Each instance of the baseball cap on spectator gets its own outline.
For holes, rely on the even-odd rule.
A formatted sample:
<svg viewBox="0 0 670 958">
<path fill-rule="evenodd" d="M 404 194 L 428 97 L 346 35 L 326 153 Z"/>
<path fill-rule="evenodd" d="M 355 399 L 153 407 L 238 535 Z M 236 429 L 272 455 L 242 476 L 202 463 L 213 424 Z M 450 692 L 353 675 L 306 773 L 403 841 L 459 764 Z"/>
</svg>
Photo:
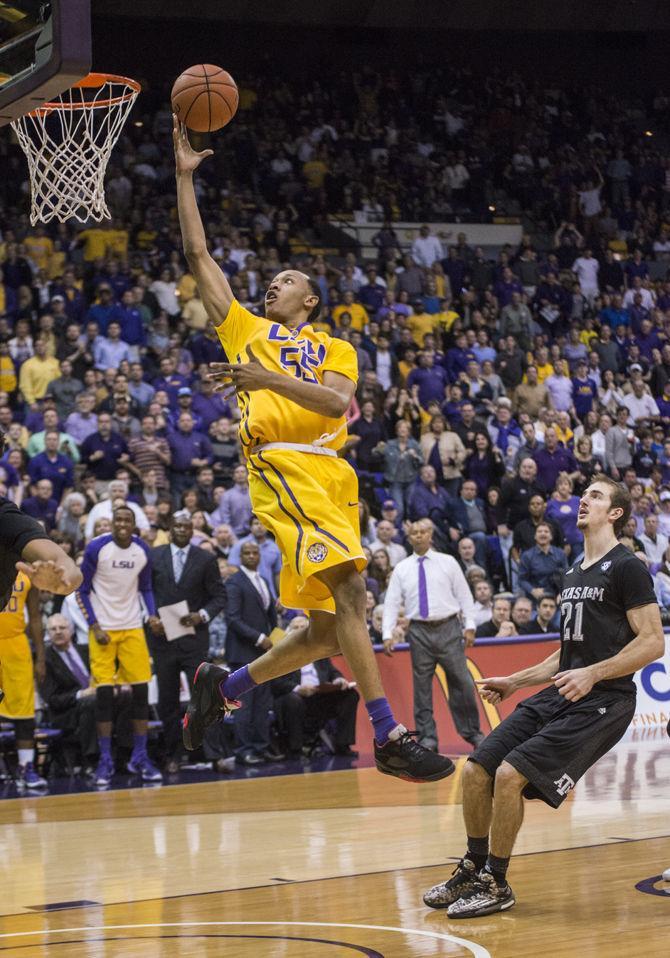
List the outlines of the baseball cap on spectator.
<svg viewBox="0 0 670 958">
<path fill-rule="evenodd" d="M 394 499 L 387 499 L 383 501 L 383 502 L 381 507 L 382 511 L 386 510 L 397 509 L 398 508 L 397 504 Z"/>
<path fill-rule="evenodd" d="M 178 396 L 191 396 L 192 394 L 192 390 L 188 387 L 181 387 L 178 391 Z"/>
<path fill-rule="evenodd" d="M 664 490 L 660 493 L 660 497 L 659 497 L 661 502 L 670 500 L 670 491 L 668 490 Z"/>
<path fill-rule="evenodd" d="M 634 371 L 638 371 L 642 372 L 642 367 L 641 365 L 637 363 L 633 363 L 629 368 L 631 372 Z"/>
<path fill-rule="evenodd" d="M 65 302 L 65 298 L 61 295 L 57 294 L 51 297 L 51 303 L 60 302 Z"/>
</svg>

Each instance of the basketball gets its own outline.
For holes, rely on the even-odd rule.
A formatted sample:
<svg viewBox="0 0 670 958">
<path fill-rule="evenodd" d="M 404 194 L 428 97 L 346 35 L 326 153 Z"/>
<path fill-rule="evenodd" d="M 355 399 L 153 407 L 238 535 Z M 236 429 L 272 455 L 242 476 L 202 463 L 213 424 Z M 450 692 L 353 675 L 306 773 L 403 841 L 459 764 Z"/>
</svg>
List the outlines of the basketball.
<svg viewBox="0 0 670 958">
<path fill-rule="evenodd" d="M 176 80 L 171 91 L 172 108 L 179 120 L 192 130 L 198 132 L 211 132 L 221 129 L 231 120 L 237 111 L 239 99 L 238 89 L 235 82 L 228 72 L 217 66 L 210 64 L 197 64 L 185 70 Z"/>
</svg>

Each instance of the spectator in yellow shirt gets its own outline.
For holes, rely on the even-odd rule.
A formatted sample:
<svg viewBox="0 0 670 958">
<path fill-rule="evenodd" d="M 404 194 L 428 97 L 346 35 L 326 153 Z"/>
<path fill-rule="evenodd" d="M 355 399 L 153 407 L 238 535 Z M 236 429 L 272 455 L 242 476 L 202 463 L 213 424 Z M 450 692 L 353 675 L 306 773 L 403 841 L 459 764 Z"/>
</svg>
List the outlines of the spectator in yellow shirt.
<svg viewBox="0 0 670 958">
<path fill-rule="evenodd" d="M 369 322 L 369 317 L 367 312 L 362 305 L 354 301 L 354 295 L 352 291 L 348 291 L 343 294 L 342 303 L 334 308 L 332 312 L 332 317 L 336 327 L 340 327 L 340 318 L 344 312 L 349 313 L 351 320 L 351 329 L 362 332 L 364 332 Z"/>
<path fill-rule="evenodd" d="M 46 235 L 46 232 L 43 226 L 37 226 L 31 234 L 27 236 L 24 241 L 24 245 L 29 256 L 37 269 L 42 269 L 46 270 L 48 268 L 50 259 L 53 253 L 54 245 L 50 237 Z"/>
<path fill-rule="evenodd" d="M 60 369 L 57 358 L 47 356 L 47 342 L 39 337 L 34 344 L 35 355 L 24 362 L 20 370 L 19 387 L 26 403 L 32 405 L 46 394 L 49 383 L 56 379 L 60 378 Z"/>
<path fill-rule="evenodd" d="M 0 341 L 0 392 L 11 394 L 17 389 L 17 380 L 14 362 L 9 351 L 9 343 L 6 341 Z"/>
<path fill-rule="evenodd" d="M 417 299 L 413 303 L 414 314 L 408 317 L 406 325 L 411 332 L 414 343 L 419 347 L 423 347 L 425 334 L 434 334 L 439 326 L 437 318 L 438 314 L 429 314 L 425 312 L 422 299 Z"/>
<path fill-rule="evenodd" d="M 547 348 L 543 346 L 536 349 L 535 364 L 537 368 L 538 376 L 538 383 L 541 384 L 550 376 L 554 374 L 554 369 L 553 365 L 549 360 L 549 356 Z"/>
<path fill-rule="evenodd" d="M 443 334 L 449 333 L 453 325 L 460 317 L 458 313 L 451 307 L 451 301 L 447 298 L 442 298 L 440 302 L 440 311 L 433 316 Z"/>
</svg>

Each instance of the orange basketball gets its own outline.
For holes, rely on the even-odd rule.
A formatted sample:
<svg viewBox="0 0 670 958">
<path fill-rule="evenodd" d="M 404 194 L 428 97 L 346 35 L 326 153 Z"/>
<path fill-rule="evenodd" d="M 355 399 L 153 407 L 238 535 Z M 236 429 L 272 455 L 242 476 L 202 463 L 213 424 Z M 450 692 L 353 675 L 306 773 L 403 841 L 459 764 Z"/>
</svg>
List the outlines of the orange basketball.
<svg viewBox="0 0 670 958">
<path fill-rule="evenodd" d="M 217 66 L 209 64 L 197 64 L 184 71 L 176 80 L 171 91 L 172 108 L 179 120 L 189 128 L 197 132 L 211 132 L 221 129 L 231 120 L 237 111 L 239 99 L 238 89 L 235 82 L 228 72 Z"/>
</svg>

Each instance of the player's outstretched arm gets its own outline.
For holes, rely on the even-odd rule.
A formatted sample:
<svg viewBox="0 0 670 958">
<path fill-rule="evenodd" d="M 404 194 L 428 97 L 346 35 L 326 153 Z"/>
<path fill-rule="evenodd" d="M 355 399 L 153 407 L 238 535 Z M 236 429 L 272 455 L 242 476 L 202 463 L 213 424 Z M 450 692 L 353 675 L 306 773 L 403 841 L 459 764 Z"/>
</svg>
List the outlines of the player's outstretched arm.
<svg viewBox="0 0 670 958">
<path fill-rule="evenodd" d="M 29 577 L 36 588 L 62 595 L 68 595 L 80 586 L 82 579 L 82 573 L 73 561 L 58 544 L 48 539 L 36 539 L 29 542 L 24 548 L 22 554 L 22 560 L 16 564 L 17 571 L 22 571 Z"/>
<path fill-rule="evenodd" d="M 205 234 L 194 191 L 193 174 L 204 158 L 212 155 L 213 150 L 194 151 L 190 144 L 186 127 L 173 116 L 173 137 L 175 157 L 178 211 L 184 251 L 190 269 L 197 283 L 200 294 L 208 314 L 216 326 L 225 320 L 234 298 L 232 290 L 225 275 L 208 252 Z"/>
<path fill-rule="evenodd" d="M 560 659 L 560 649 L 558 649 L 546 659 L 536 665 L 508 676 L 488 678 L 476 681 L 480 694 L 484 699 L 492 704 L 496 704 L 521 688 L 545 684 L 549 682 L 554 675 Z"/>
</svg>

